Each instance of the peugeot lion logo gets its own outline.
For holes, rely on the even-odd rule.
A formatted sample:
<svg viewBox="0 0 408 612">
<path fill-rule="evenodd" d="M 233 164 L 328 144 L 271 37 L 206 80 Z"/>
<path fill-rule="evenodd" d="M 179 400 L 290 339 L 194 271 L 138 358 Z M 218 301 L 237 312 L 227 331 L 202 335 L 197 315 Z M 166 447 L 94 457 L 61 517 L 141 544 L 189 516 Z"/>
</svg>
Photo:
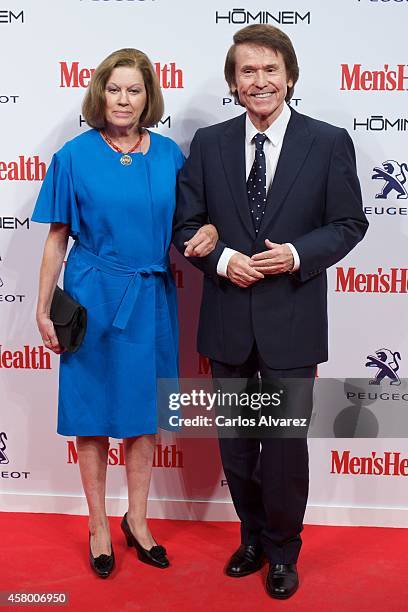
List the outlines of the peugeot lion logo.
<svg viewBox="0 0 408 612">
<path fill-rule="evenodd" d="M 372 179 L 385 181 L 382 191 L 376 194 L 374 198 L 381 199 L 387 199 L 388 195 L 394 190 L 397 194 L 397 199 L 408 199 L 408 194 L 405 187 L 407 176 L 408 168 L 406 163 L 399 164 L 399 163 L 393 160 L 389 160 L 382 163 L 382 167 L 373 167 L 374 174 L 372 175 Z"/>
<path fill-rule="evenodd" d="M 8 464 L 9 460 L 6 454 L 5 453 L 6 445 L 5 440 L 7 440 L 7 436 L 5 432 L 1 432 L 3 433 L 0 433 L 0 464 Z"/>
<path fill-rule="evenodd" d="M 400 385 L 401 382 L 397 374 L 400 366 L 398 362 L 402 359 L 399 352 L 393 352 L 389 349 L 383 348 L 375 351 L 375 355 L 367 355 L 367 360 L 366 367 L 376 367 L 378 370 L 374 378 L 369 381 L 369 384 L 374 385 L 379 385 L 383 379 L 388 377 L 391 380 L 390 385 Z"/>
</svg>

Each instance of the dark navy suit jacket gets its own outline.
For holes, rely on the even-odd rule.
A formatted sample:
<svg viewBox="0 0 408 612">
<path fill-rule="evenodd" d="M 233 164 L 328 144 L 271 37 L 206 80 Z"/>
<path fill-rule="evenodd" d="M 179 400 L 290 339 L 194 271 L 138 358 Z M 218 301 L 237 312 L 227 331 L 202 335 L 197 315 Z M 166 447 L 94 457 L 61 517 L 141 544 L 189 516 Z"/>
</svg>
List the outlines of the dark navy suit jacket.
<svg viewBox="0 0 408 612">
<path fill-rule="evenodd" d="M 273 182 L 268 192 L 266 210 L 259 233 L 256 237 L 249 209 L 246 184 L 245 147 L 245 115 L 197 131 L 191 144 L 190 155 L 179 175 L 178 196 L 174 225 L 174 243 L 181 253 L 185 242 L 204 224 L 209 222 L 215 225 L 219 233 L 219 240 L 214 251 L 206 258 L 190 258 L 191 262 L 205 273 L 198 334 L 198 351 L 209 358 L 231 364 L 242 364 L 249 355 L 255 341 L 262 357 L 269 367 L 279 369 L 294 368 L 313 365 L 327 360 L 328 342 L 326 269 L 343 258 L 364 237 L 368 224 L 363 211 L 353 143 L 347 131 L 300 114 L 292 109 Z M 301 265 L 297 273 L 268 276 L 243 290 L 216 273 L 219 258 L 225 246 L 249 255 L 266 250 L 265 238 L 277 243 L 291 242 L 299 253 Z"/>
</svg>

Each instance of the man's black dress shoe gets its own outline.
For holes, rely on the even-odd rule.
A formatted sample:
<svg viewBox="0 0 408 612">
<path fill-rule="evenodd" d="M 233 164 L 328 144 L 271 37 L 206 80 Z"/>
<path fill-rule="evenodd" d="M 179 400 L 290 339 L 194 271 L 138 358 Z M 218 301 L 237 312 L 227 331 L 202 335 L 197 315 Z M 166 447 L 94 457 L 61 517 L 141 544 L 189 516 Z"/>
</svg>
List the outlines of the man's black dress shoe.
<svg viewBox="0 0 408 612">
<path fill-rule="evenodd" d="M 285 599 L 291 597 L 297 590 L 299 583 L 297 571 L 295 564 L 275 564 L 271 563 L 266 582 L 266 590 L 271 597 L 279 599 Z"/>
<path fill-rule="evenodd" d="M 235 577 L 240 577 L 249 575 L 257 571 L 262 567 L 264 559 L 262 548 L 258 545 L 241 545 L 237 551 L 231 557 L 226 567 L 225 571 L 228 576 Z"/>
<path fill-rule="evenodd" d="M 157 545 L 153 546 L 150 550 L 143 548 L 131 532 L 127 519 L 127 512 L 123 518 L 121 524 L 121 528 L 125 536 L 128 546 L 135 548 L 139 559 L 143 562 L 160 568 L 167 568 L 170 564 L 166 554 L 166 550 L 163 546 Z"/>
<path fill-rule="evenodd" d="M 114 568 L 115 564 L 114 552 L 111 544 L 111 555 L 102 554 L 95 558 L 92 553 L 90 542 L 91 534 L 89 534 L 89 557 L 90 565 L 92 569 L 98 576 L 102 578 L 106 578 L 110 575 Z"/>
</svg>

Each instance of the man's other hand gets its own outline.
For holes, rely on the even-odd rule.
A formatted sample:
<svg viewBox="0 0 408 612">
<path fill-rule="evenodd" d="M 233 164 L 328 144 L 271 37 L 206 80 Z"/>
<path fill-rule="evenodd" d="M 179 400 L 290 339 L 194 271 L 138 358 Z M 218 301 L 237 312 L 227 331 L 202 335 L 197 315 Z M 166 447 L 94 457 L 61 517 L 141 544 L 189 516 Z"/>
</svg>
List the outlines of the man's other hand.
<svg viewBox="0 0 408 612">
<path fill-rule="evenodd" d="M 265 275 L 270 275 L 279 274 L 291 271 L 294 266 L 294 261 L 292 252 L 289 246 L 285 244 L 278 244 L 266 239 L 265 244 L 269 250 L 253 255 L 251 259 L 251 265 L 253 269 Z"/>
</svg>

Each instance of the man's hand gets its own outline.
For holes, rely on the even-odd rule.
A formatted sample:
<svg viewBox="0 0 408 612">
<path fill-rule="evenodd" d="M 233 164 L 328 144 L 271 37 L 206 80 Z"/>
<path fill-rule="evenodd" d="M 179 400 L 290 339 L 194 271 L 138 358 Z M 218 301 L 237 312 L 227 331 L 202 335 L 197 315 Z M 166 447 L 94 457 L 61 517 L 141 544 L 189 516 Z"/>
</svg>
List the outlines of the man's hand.
<svg viewBox="0 0 408 612">
<path fill-rule="evenodd" d="M 246 288 L 264 277 L 263 273 L 256 270 L 251 264 L 251 259 L 247 256 L 238 252 L 232 255 L 228 263 L 227 272 L 228 277 L 233 283 L 242 288 Z"/>
<path fill-rule="evenodd" d="M 218 232 L 214 225 L 210 224 L 206 224 L 201 227 L 190 240 L 183 243 L 186 247 L 184 253 L 185 257 L 195 256 L 196 257 L 204 257 L 211 253 L 214 249 L 218 240 Z"/>
<path fill-rule="evenodd" d="M 253 269 L 260 272 L 265 275 L 271 275 L 284 273 L 293 269 L 294 263 L 293 255 L 291 249 L 285 244 L 276 244 L 267 239 L 264 241 L 268 249 L 269 250 L 253 255 L 251 259 L 251 265 Z"/>
</svg>

